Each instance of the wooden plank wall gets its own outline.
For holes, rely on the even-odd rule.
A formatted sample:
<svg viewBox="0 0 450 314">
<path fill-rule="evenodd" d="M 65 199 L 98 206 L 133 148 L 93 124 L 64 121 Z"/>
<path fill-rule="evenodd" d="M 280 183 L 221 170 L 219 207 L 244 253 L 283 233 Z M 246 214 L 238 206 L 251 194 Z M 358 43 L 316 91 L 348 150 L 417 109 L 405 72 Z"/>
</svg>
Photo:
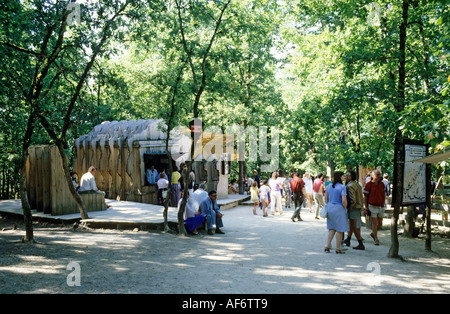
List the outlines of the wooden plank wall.
<svg viewBox="0 0 450 314">
<path fill-rule="evenodd" d="M 77 205 L 68 187 L 59 152 L 56 146 L 42 145 L 37 145 L 29 148 L 29 157 L 27 163 L 27 191 L 31 208 L 43 213 L 54 215 L 64 215 L 68 214 L 79 213 Z M 94 194 L 92 195 L 80 195 L 88 212 L 102 210 L 106 210 L 106 203 L 102 194 Z M 82 173 L 78 173 L 80 178 Z"/>
<path fill-rule="evenodd" d="M 71 193 L 67 184 L 62 163 L 58 149 L 54 146 L 51 146 L 51 156 L 52 166 L 49 170 L 51 181 L 49 195 L 52 201 L 52 215 L 59 215 L 75 213 L 79 212 L 76 207 L 76 204 Z"/>
<path fill-rule="evenodd" d="M 43 212 L 47 214 L 51 213 L 51 209 L 50 198 L 48 194 L 49 187 L 50 185 L 49 170 L 51 162 L 49 152 L 49 146 L 41 145 L 37 145 L 29 148 L 28 152 L 29 154 L 27 165 L 27 192 L 31 208 L 35 209 L 39 212 Z"/>
</svg>

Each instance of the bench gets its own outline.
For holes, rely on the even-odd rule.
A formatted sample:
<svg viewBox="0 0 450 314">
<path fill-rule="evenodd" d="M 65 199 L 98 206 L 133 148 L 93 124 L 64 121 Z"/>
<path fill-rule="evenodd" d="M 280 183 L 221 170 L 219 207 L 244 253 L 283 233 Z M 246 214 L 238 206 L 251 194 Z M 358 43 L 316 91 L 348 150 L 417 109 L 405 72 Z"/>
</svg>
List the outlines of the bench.
<svg viewBox="0 0 450 314">
<path fill-rule="evenodd" d="M 86 194 L 79 194 L 79 195 L 82 200 L 84 205 L 87 212 L 96 211 L 101 211 L 106 210 L 107 206 L 105 202 L 105 194 L 101 193 L 88 193 Z"/>
</svg>

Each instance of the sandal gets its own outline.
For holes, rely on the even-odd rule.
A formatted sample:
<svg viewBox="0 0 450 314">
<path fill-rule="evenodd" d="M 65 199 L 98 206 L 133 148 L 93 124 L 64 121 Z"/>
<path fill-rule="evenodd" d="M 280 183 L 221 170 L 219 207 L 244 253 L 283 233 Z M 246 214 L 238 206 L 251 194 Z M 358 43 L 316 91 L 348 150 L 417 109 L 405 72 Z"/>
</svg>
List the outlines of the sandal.
<svg viewBox="0 0 450 314">
<path fill-rule="evenodd" d="M 345 252 L 339 249 L 336 249 L 336 254 L 345 254 Z"/>
<path fill-rule="evenodd" d="M 326 253 L 330 253 L 330 248 L 329 247 L 325 247 L 324 250 Z"/>
</svg>

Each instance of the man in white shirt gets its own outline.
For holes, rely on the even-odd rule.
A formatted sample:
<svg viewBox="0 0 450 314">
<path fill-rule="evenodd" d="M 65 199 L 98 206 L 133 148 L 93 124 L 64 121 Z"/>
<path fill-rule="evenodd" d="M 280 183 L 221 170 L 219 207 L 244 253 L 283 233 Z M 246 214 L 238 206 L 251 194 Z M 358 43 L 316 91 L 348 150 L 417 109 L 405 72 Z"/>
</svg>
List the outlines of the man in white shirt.
<svg viewBox="0 0 450 314">
<path fill-rule="evenodd" d="M 305 183 L 305 185 L 306 199 L 310 214 L 312 211 L 312 199 L 314 191 L 313 190 L 313 182 L 311 178 L 310 172 L 306 172 L 303 178 L 303 180 Z"/>
<path fill-rule="evenodd" d="M 281 190 L 283 187 L 284 179 L 279 180 L 278 173 L 279 172 L 273 172 L 272 174 L 272 178 L 270 179 L 269 180 L 268 184 L 271 189 L 270 195 L 271 199 L 271 214 L 275 216 L 275 212 L 280 212 L 280 216 L 283 212 L 282 208 L 281 195 Z"/>
<path fill-rule="evenodd" d="M 168 190 L 169 182 L 166 178 L 166 175 L 163 173 L 160 174 L 160 178 L 157 182 L 158 192 L 158 201 L 160 205 L 164 204 L 164 201 L 166 197 L 166 194 Z"/>
<path fill-rule="evenodd" d="M 78 192 L 81 194 L 96 193 L 105 194 L 105 192 L 99 190 L 96 185 L 95 178 L 94 176 L 97 170 L 94 166 L 91 166 L 88 171 L 88 172 L 82 175 L 80 182 L 80 187 Z"/>
<path fill-rule="evenodd" d="M 205 183 L 201 183 L 198 189 L 189 195 L 189 199 L 188 200 L 189 204 L 193 209 L 194 211 L 198 210 L 199 207 L 203 200 L 204 201 L 207 197 L 208 199 L 208 193 L 206 190 L 207 188 Z"/>
</svg>

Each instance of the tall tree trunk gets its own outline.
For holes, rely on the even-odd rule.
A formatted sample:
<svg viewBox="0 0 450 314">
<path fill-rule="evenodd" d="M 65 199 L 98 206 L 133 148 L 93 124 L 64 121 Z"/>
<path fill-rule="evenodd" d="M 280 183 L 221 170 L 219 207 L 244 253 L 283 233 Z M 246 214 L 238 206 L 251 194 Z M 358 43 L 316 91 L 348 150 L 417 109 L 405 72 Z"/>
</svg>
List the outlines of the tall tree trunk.
<svg viewBox="0 0 450 314">
<path fill-rule="evenodd" d="M 434 191 L 431 191 L 431 166 L 430 164 L 426 164 L 426 183 L 427 181 L 426 187 L 427 191 L 426 196 L 426 233 L 425 250 L 430 251 L 432 250 L 431 245 L 431 195 Z"/>
<path fill-rule="evenodd" d="M 168 209 L 170 201 L 174 192 L 172 188 L 172 179 L 173 171 L 172 156 L 168 150 L 168 148 L 166 151 L 168 155 L 169 163 L 169 171 L 168 178 L 167 178 L 169 182 L 168 188 L 168 192 L 165 199 L 163 199 L 163 204 L 164 208 L 163 212 L 164 224 L 164 231 L 167 232 L 169 231 L 168 220 Z M 167 138 L 167 143 L 169 140 L 169 138 Z M 170 131 L 167 132 L 170 133 Z"/>
<path fill-rule="evenodd" d="M 166 139 L 165 148 L 169 161 L 169 172 L 172 173 L 173 171 L 172 159 L 173 157 L 170 152 L 169 147 L 170 133 L 173 127 L 174 122 L 176 113 L 176 109 L 175 105 L 180 83 L 185 67 L 187 63 L 187 58 L 178 71 L 176 80 L 171 88 L 170 100 L 169 98 L 168 101 L 170 105 L 170 109 L 169 116 L 167 122 Z M 186 175 L 183 168 L 183 172 L 181 173 L 184 184 L 184 190 L 183 199 L 177 214 L 178 222 L 178 229 L 180 235 L 187 235 L 183 218 L 185 209 L 186 200 L 189 195 L 187 190 Z M 163 214 L 164 218 L 164 230 L 167 231 L 169 230 L 167 213 L 168 213 L 168 201 L 164 201 L 164 210 Z M 168 200 L 170 200 L 173 192 L 174 192 L 171 187 L 171 177 L 169 180 L 170 184 L 169 185 Z"/>
<path fill-rule="evenodd" d="M 203 55 L 201 66 L 201 80 L 200 87 L 197 80 L 197 76 L 193 61 L 192 51 L 188 48 L 183 21 L 181 14 L 181 1 L 175 0 L 175 3 L 177 7 L 178 19 L 183 47 L 187 58 L 187 62 L 189 65 L 192 72 L 193 86 L 195 97 L 193 108 L 193 113 L 194 119 L 198 119 L 199 113 L 199 106 L 200 100 L 206 86 L 206 65 L 212 46 L 214 42 L 220 26 L 222 22 L 223 15 L 231 0 L 228 0 L 224 5 L 216 22 L 215 28 L 209 42 L 208 46 Z M 189 184 L 189 175 L 192 169 L 192 165 L 197 136 L 194 136 L 191 146 L 191 156 L 190 160 L 186 161 L 186 166 L 184 169 L 183 178 L 186 191 Z M 184 213 L 188 197 L 188 193 L 184 193 L 178 214 L 179 225 L 185 234 L 184 220 L 182 224 L 182 214 Z"/>
<path fill-rule="evenodd" d="M 393 215 L 391 219 L 391 246 L 389 251 L 388 256 L 396 258 L 399 257 L 398 224 L 398 220 L 400 211 L 402 195 L 403 188 L 403 184 L 402 180 L 403 176 L 404 156 L 403 147 L 403 140 L 402 135 L 400 130 L 397 130 L 397 133 L 395 141 L 395 148 L 394 152 L 395 156 L 394 174 L 393 191 L 393 199 L 394 210 Z"/>
<path fill-rule="evenodd" d="M 399 258 L 398 226 L 398 221 L 402 198 L 403 184 L 404 159 L 403 138 L 402 131 L 398 128 L 396 133 L 394 155 L 395 153 L 395 191 L 394 189 L 395 196 L 394 213 L 391 222 L 391 246 L 387 257 Z M 399 60 L 398 73 L 399 73 L 397 101 L 395 103 L 395 108 L 397 113 L 401 113 L 404 109 L 405 105 L 405 90 L 406 74 L 405 70 L 406 62 L 406 48 L 407 28 L 409 4 L 409 0 L 403 0 L 402 7 L 402 20 L 400 25 L 399 40 Z"/>
<path fill-rule="evenodd" d="M 34 242 L 34 235 L 32 221 L 32 215 L 27 192 L 26 171 L 26 167 L 28 156 L 28 148 L 30 147 L 31 139 L 33 132 L 35 121 L 35 116 L 33 108 L 28 119 L 27 128 L 24 137 L 22 149 L 22 154 L 20 174 L 20 189 L 19 191 L 22 205 L 22 209 L 24 217 L 25 231 L 25 235 L 23 239 L 24 242 Z"/>
</svg>

